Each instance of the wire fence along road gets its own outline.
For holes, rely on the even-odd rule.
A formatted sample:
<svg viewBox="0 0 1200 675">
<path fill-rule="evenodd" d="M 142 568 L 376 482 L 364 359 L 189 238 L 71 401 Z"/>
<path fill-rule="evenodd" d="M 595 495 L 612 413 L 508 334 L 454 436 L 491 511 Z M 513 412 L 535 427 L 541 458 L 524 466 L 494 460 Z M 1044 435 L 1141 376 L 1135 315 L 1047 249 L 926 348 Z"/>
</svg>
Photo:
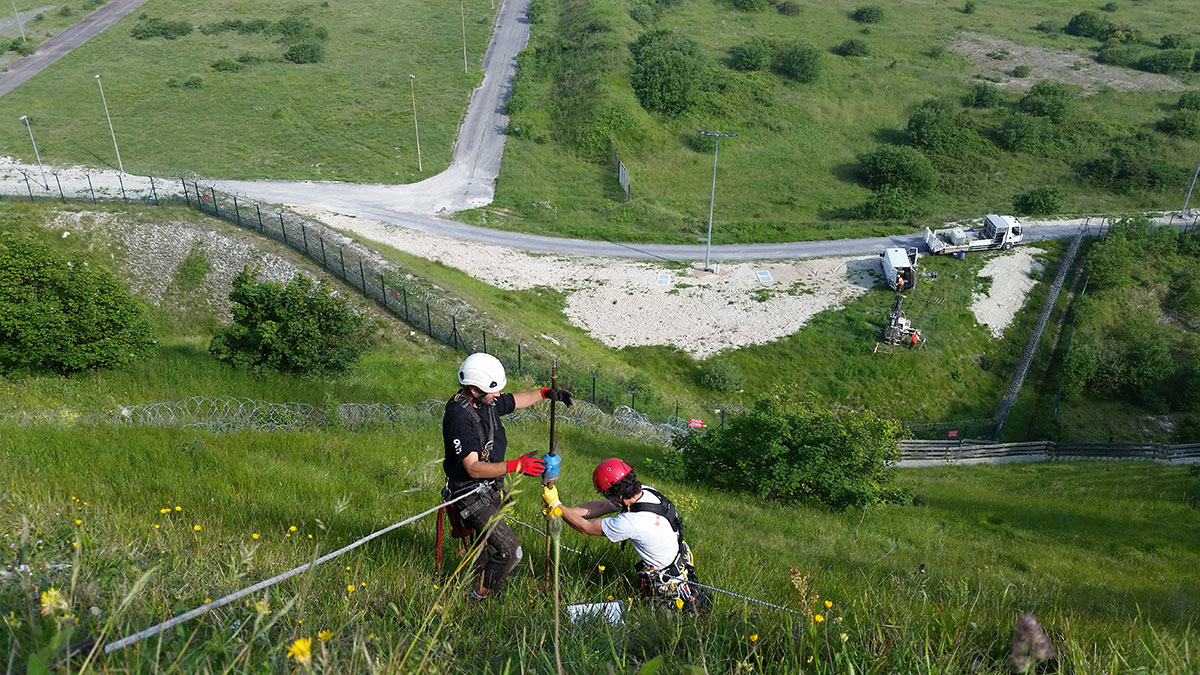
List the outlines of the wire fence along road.
<svg viewBox="0 0 1200 675">
<path fill-rule="evenodd" d="M 901 442 L 903 460 L 897 466 L 913 468 L 951 464 L 968 464 L 1093 459 L 1127 459 L 1148 460 L 1169 464 L 1185 464 L 1200 463 L 1200 443 L 1170 445 L 1159 443 L 1128 444 L 1124 443 L 1060 443 L 1052 441 L 1035 441 L 1012 443 L 999 443 L 978 439 L 960 441 L 940 441 L 910 440 Z"/>
</svg>

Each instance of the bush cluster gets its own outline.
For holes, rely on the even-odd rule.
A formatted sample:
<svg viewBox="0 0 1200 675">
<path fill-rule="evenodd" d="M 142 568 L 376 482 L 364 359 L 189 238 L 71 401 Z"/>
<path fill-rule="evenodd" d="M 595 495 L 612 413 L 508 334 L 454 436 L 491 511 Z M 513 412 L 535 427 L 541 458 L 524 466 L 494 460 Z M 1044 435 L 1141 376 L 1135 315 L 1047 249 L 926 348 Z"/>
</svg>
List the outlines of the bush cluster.
<svg viewBox="0 0 1200 675">
<path fill-rule="evenodd" d="M 655 3 L 637 2 L 630 9 L 630 16 L 637 22 L 644 27 L 648 27 L 655 23 L 659 17 L 659 5 Z"/>
<path fill-rule="evenodd" d="M 865 41 L 855 38 L 849 38 L 845 40 L 833 50 L 836 54 L 847 57 L 866 56 L 870 55 L 870 47 Z"/>
<path fill-rule="evenodd" d="M 154 347 L 150 326 L 142 307 L 120 281 L 106 269 L 88 263 L 80 256 L 68 259 L 36 239 L 3 232 L 0 236 L 0 307 L 6 308 L 0 314 L 0 374 L 11 376 L 30 374 L 69 374 L 91 369 L 123 366 L 150 355 Z"/>
<path fill-rule="evenodd" d="M 1158 123 L 1158 128 L 1162 131 L 1171 135 L 1186 138 L 1200 138 L 1200 110 L 1186 109 L 1181 109 L 1170 114 Z"/>
<path fill-rule="evenodd" d="M 793 80 L 803 83 L 812 83 L 820 76 L 821 68 L 820 53 L 816 48 L 802 41 L 789 42 L 776 56 L 774 66 L 779 73 Z"/>
<path fill-rule="evenodd" d="M 1038 117 L 1024 112 L 1017 112 L 1007 116 L 997 134 L 997 139 L 1000 146 L 1009 151 L 1026 153 L 1043 156 L 1051 154 L 1058 147 L 1060 136 L 1058 129 L 1049 117 Z"/>
<path fill-rule="evenodd" d="M 744 378 L 741 372 L 735 365 L 724 360 L 716 360 L 702 365 L 700 370 L 699 383 L 703 386 L 716 392 L 725 393 L 735 392 L 744 386 Z"/>
<path fill-rule="evenodd" d="M 1081 177 L 1095 185 L 1123 194 L 1133 191 L 1156 191 L 1168 186 L 1180 185 L 1186 178 L 1186 171 L 1163 161 L 1164 154 L 1160 139 L 1151 132 L 1140 132 L 1111 139 L 1103 156 L 1084 162 L 1079 169 Z"/>
<path fill-rule="evenodd" d="M 937 185 L 938 175 L 929 159 L 920 151 L 910 146 L 884 145 L 860 158 L 859 174 L 865 184 L 870 188 L 876 190 L 887 187 L 902 188 L 916 195 L 926 195 Z"/>
<path fill-rule="evenodd" d="M 202 25 L 200 28 L 201 33 L 208 35 L 214 35 L 229 31 L 235 31 L 243 35 L 264 32 L 271 26 L 271 22 L 265 19 L 256 19 L 245 21 L 238 19 L 227 19 L 222 21 Z"/>
<path fill-rule="evenodd" d="M 631 77 L 631 84 L 642 106 L 647 110 L 673 116 L 685 114 L 694 108 L 699 100 L 707 68 L 699 44 L 691 38 L 666 30 L 654 30 L 641 35 L 631 48 L 635 65 Z"/>
<path fill-rule="evenodd" d="M 962 98 L 962 104 L 967 107 L 980 108 L 994 108 L 1000 103 L 1003 97 L 1002 93 L 999 88 L 992 84 L 985 82 L 977 82 L 972 87 L 970 91 Z"/>
<path fill-rule="evenodd" d="M 861 23 L 868 24 L 881 22 L 884 17 L 884 11 L 882 7 L 877 5 L 867 5 L 856 8 L 850 15 L 853 20 Z"/>
<path fill-rule="evenodd" d="M 770 46 L 761 40 L 753 40 L 730 48 L 729 64 L 733 69 L 744 72 L 748 72 L 765 70 L 770 67 L 773 55 Z"/>
<path fill-rule="evenodd" d="M 1108 41 L 1098 50 L 1097 59 L 1100 63 L 1116 66 L 1128 66 L 1133 60 L 1133 53 L 1127 45 L 1116 41 Z"/>
<path fill-rule="evenodd" d="M 763 11 L 772 4 L 765 0 L 731 0 L 732 5 L 736 8 L 743 11 L 753 12 Z"/>
<path fill-rule="evenodd" d="M 156 17 L 149 17 L 138 22 L 131 31 L 133 37 L 140 40 L 158 37 L 170 40 L 190 34 L 193 30 L 193 25 L 185 21 L 169 21 Z"/>
<path fill-rule="evenodd" d="M 1023 112 L 1036 116 L 1046 117 L 1057 123 L 1063 122 L 1073 110 L 1074 102 L 1074 97 L 1069 86 L 1061 83 L 1047 80 L 1042 80 L 1035 84 L 1018 103 L 1018 108 Z"/>
<path fill-rule="evenodd" d="M 778 4 L 778 11 L 783 14 L 789 16 L 794 16 L 800 14 L 803 10 L 801 3 L 796 0 L 786 0 Z"/>
<path fill-rule="evenodd" d="M 1149 72 L 1161 74 L 1177 74 L 1189 72 L 1195 62 L 1195 52 L 1189 49 L 1167 49 L 1151 53 L 1140 59 L 1137 64 L 1139 69 Z"/>
<path fill-rule="evenodd" d="M 1014 211 L 1019 215 L 1031 215 L 1038 216 L 1051 215 L 1059 212 L 1064 196 L 1063 190 L 1057 186 L 1042 186 L 1013 197 Z"/>
<path fill-rule="evenodd" d="M 1190 90 L 1181 94 L 1178 104 L 1179 108 L 1193 110 L 1200 110 L 1200 90 Z"/>
<path fill-rule="evenodd" d="M 1064 30 L 1066 33 L 1077 36 L 1098 39 L 1106 39 L 1115 27 L 1113 23 L 1096 12 L 1089 10 L 1085 10 L 1073 16 L 1068 22 Z"/>
<path fill-rule="evenodd" d="M 307 276 L 297 275 L 287 282 L 258 282 L 248 266 L 234 277 L 230 298 L 233 303 L 233 321 L 215 334 L 210 344 L 210 351 L 216 358 L 233 366 L 290 373 L 323 375 L 343 372 L 350 368 L 370 345 L 365 318 L 353 311 L 345 298 L 335 296 L 324 282 L 315 285 Z"/>
<path fill-rule="evenodd" d="M 747 414 L 730 416 L 723 426 L 703 434 L 693 433 L 677 436 L 674 445 L 681 454 L 687 479 L 728 490 L 752 492 L 761 498 L 811 501 L 835 510 L 878 503 L 899 496 L 893 486 L 893 470 L 887 465 L 899 459 L 900 424 L 870 411 L 848 412 L 829 410 L 810 396 L 798 402 L 782 397 L 760 399 Z"/>
<path fill-rule="evenodd" d="M 877 190 L 863 203 L 855 209 L 855 213 L 859 218 L 871 220 L 893 220 L 910 221 L 923 213 L 921 201 L 912 191 L 904 188 L 890 186 L 886 186 Z"/>
<path fill-rule="evenodd" d="M 926 153 L 943 157 L 968 158 L 979 153 L 984 143 L 975 128 L 974 120 L 956 100 L 942 98 L 928 100 L 919 105 L 909 118 L 906 129 L 910 144 Z"/>
</svg>

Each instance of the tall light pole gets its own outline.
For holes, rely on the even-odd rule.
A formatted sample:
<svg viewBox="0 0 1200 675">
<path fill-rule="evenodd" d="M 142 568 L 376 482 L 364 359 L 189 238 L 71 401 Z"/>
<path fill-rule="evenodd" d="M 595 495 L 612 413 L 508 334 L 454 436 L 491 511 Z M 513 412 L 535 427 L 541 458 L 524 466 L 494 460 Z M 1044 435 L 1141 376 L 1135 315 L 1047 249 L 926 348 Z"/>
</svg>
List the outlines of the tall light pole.
<svg viewBox="0 0 1200 675">
<path fill-rule="evenodd" d="M 714 137 L 716 142 L 714 149 L 714 164 L 712 182 L 712 189 L 710 197 L 710 208 L 708 228 L 708 234 L 705 239 L 706 245 L 706 253 L 704 271 L 710 271 L 710 255 L 713 217 L 713 211 L 715 200 L 715 185 L 717 166 L 717 160 L 719 149 L 719 141 L 721 137 L 736 137 L 739 132 L 711 132 L 699 130 L 700 134 L 705 136 Z"/>
<path fill-rule="evenodd" d="M 465 8 L 462 0 L 460 0 L 460 10 L 462 25 L 463 51 L 464 59 L 464 74 L 468 74 L 467 53 L 467 49 L 465 27 Z"/>
<path fill-rule="evenodd" d="M 415 75 L 410 73 L 410 89 L 412 96 L 412 100 L 414 123 L 414 130 L 416 137 L 416 146 L 418 158 L 418 171 L 422 172 L 421 154 L 419 140 L 419 130 L 417 120 L 417 112 L 415 100 Z"/>
<path fill-rule="evenodd" d="M 22 40 L 27 43 L 27 39 L 23 31 L 23 26 L 14 0 L 12 0 L 12 3 L 14 11 L 14 15 L 15 19 L 18 24 L 20 31 Z"/>
<path fill-rule="evenodd" d="M 96 73 L 95 78 L 99 86 L 107 121 L 110 128 L 110 132 L 114 144 L 114 148 L 118 162 L 120 173 L 124 173 L 122 162 L 114 132 L 101 81 L 101 76 Z"/>
<path fill-rule="evenodd" d="M 40 154 L 38 151 L 30 123 L 27 116 L 23 115 L 19 119 L 25 123 L 27 127 L 41 174 L 44 188 L 48 190 L 48 183 L 45 176 L 44 168 L 40 159 Z"/>
<path fill-rule="evenodd" d="M 1188 211 L 1188 204 L 1190 200 L 1190 197 L 1197 181 L 1197 177 L 1200 176 L 1200 165 L 1198 165 L 1196 172 L 1195 172 L 1184 203 L 1181 213 L 1181 217 L 1188 217 L 1187 213 Z"/>
</svg>

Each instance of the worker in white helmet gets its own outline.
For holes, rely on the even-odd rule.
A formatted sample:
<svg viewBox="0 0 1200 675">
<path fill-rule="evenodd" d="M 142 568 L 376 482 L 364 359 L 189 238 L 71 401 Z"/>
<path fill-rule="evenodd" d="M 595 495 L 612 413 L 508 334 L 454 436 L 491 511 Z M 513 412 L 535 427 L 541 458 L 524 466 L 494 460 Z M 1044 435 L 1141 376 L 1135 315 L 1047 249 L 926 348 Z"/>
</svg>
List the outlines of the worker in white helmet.
<svg viewBox="0 0 1200 675">
<path fill-rule="evenodd" d="M 459 391 L 447 402 L 443 419 L 444 459 L 443 467 L 447 478 L 443 499 L 453 499 L 483 485 L 482 489 L 451 507 L 463 527 L 474 530 L 477 536 L 484 535 L 488 523 L 504 502 L 504 479 L 507 474 L 518 472 L 530 476 L 541 476 L 546 464 L 531 452 L 515 459 L 506 460 L 507 438 L 500 417 L 530 406 L 544 399 L 551 399 L 569 406 L 574 403 L 570 390 L 545 388 L 515 393 L 501 393 L 507 383 L 504 367 L 496 357 L 486 353 L 475 353 L 465 358 L 458 372 Z M 506 578 L 521 560 L 522 552 L 519 540 L 504 521 L 499 521 L 492 526 L 476 563 L 477 585 L 470 593 L 471 600 L 481 600 L 502 586 Z"/>
</svg>

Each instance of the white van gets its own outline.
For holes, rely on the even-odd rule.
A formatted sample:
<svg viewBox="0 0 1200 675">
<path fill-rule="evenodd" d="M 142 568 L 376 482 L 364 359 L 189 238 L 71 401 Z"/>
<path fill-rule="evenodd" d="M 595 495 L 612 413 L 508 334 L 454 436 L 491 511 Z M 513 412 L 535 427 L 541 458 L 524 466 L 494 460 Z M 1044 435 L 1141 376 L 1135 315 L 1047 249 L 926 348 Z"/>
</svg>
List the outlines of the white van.
<svg viewBox="0 0 1200 675">
<path fill-rule="evenodd" d="M 888 248 L 880 254 L 882 269 L 885 280 L 892 289 L 899 291 L 911 290 L 915 285 L 917 277 L 916 266 L 918 255 L 917 247 L 907 249 L 901 248 Z"/>
</svg>

